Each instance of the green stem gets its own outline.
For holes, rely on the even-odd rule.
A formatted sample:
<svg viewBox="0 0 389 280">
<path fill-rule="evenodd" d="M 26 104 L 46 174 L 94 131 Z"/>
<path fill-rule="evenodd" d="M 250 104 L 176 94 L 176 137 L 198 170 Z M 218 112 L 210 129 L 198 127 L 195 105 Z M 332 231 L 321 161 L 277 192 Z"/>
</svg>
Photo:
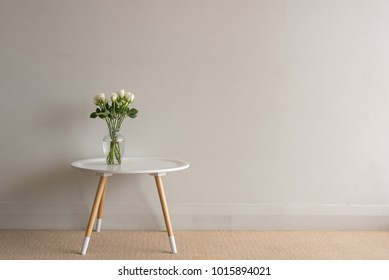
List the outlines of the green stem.
<svg viewBox="0 0 389 280">
<path fill-rule="evenodd" d="M 117 140 L 118 134 L 119 129 L 116 129 L 115 125 L 114 125 L 109 121 L 107 121 L 107 123 L 109 131 L 110 139 L 111 137 L 110 148 L 108 154 L 106 158 L 106 162 L 111 165 L 116 163 L 121 164 L 121 153 L 120 144 Z"/>
</svg>

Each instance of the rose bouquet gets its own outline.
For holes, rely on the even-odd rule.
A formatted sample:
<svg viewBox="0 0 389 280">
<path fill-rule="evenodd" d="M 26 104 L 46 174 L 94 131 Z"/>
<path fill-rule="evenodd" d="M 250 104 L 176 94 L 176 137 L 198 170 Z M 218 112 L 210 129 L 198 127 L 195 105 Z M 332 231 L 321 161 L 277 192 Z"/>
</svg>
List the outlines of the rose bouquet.
<svg viewBox="0 0 389 280">
<path fill-rule="evenodd" d="M 103 92 L 94 96 L 94 103 L 97 107 L 95 111 L 89 116 L 92 118 L 98 118 L 104 119 L 107 124 L 109 133 L 103 140 L 104 145 L 103 146 L 107 164 L 121 164 L 121 160 L 124 153 L 124 139 L 119 133 L 123 120 L 127 117 L 134 118 L 137 116 L 138 110 L 134 108 L 129 109 L 129 105 L 133 103 L 135 98 L 134 94 L 131 93 L 124 90 L 121 90 L 112 94 L 109 100 Z"/>
</svg>

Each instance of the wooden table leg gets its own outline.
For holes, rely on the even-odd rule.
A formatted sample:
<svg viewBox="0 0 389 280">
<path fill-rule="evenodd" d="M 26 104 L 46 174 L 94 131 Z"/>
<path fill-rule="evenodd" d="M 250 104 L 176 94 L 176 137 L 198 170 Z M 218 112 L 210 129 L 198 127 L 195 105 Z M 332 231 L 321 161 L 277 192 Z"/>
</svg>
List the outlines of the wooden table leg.
<svg viewBox="0 0 389 280">
<path fill-rule="evenodd" d="M 106 180 L 103 191 L 99 205 L 97 216 L 96 227 L 96 232 L 100 232 L 101 228 L 103 212 L 104 206 L 105 194 L 107 186 L 107 182 Z"/>
<path fill-rule="evenodd" d="M 157 175 L 155 175 L 155 180 L 157 187 L 161 205 L 167 230 L 168 236 L 170 241 L 171 249 L 173 253 L 177 253 L 177 250 L 175 241 L 171 224 L 165 195 L 161 176 Z"/>
<path fill-rule="evenodd" d="M 81 252 L 82 255 L 85 255 L 87 251 L 93 226 L 95 222 L 96 216 L 101 200 L 108 178 L 107 176 L 103 175 L 100 178 L 98 187 L 96 193 L 94 202 L 90 216 L 88 224 L 85 235 L 85 237 L 83 245 Z"/>
</svg>

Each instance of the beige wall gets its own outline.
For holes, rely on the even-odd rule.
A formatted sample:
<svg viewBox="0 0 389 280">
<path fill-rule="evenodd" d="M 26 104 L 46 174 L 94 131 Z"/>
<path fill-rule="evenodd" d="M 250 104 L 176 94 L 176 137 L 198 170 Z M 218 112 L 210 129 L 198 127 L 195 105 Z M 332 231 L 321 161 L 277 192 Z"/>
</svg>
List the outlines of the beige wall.
<svg viewBox="0 0 389 280">
<path fill-rule="evenodd" d="M 123 88 L 135 93 L 139 117 L 135 120 L 126 119 L 122 131 L 127 140 L 127 155 L 155 155 L 182 158 L 192 163 L 189 170 L 168 175 L 164 180 L 174 228 L 182 229 L 387 229 L 389 223 L 389 1 L 268 0 L 234 1 L 230 0 L 108 1 L 25 1 L 1 0 L 0 5 L 0 117 L 1 139 L 0 168 L 0 228 L 85 228 L 98 177 L 72 169 L 69 162 L 79 159 L 102 156 L 101 141 L 107 131 L 103 121 L 88 119 L 94 109 L 92 98 L 97 91 L 109 92 Z M 110 228 L 164 228 L 153 179 L 148 176 L 116 176 L 109 182 L 104 226 Z"/>
</svg>

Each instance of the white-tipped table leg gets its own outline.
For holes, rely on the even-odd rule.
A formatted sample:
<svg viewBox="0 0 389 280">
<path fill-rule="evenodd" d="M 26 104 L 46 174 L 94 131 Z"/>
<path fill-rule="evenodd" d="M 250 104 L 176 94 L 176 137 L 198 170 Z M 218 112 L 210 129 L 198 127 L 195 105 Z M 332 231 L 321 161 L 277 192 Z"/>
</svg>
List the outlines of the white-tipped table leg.
<svg viewBox="0 0 389 280">
<path fill-rule="evenodd" d="M 176 254 L 177 252 L 177 250 L 175 240 L 173 235 L 171 236 L 169 236 L 170 242 L 172 253 Z"/>
<path fill-rule="evenodd" d="M 158 175 L 154 175 L 157 187 L 161 205 L 165 222 L 170 243 L 172 251 L 172 253 L 177 253 L 177 250 L 175 241 L 172 228 L 168 209 L 162 181 L 161 177 L 158 173 Z"/>
<path fill-rule="evenodd" d="M 101 230 L 102 219 L 97 219 L 96 224 L 96 232 L 100 232 Z"/>
<path fill-rule="evenodd" d="M 104 190 L 106 186 L 108 178 L 108 177 L 104 175 L 100 177 L 99 184 L 96 193 L 94 202 L 90 216 L 88 224 L 85 235 L 85 237 L 81 252 L 82 255 L 85 255 L 87 251 L 92 231 L 93 226 L 95 222 L 96 216 L 99 209 L 100 204 L 102 196 L 103 196 Z"/>
<path fill-rule="evenodd" d="M 85 236 L 84 241 L 81 252 L 82 255 L 85 255 L 87 251 L 90 239 L 90 237 L 86 237 Z"/>
</svg>

